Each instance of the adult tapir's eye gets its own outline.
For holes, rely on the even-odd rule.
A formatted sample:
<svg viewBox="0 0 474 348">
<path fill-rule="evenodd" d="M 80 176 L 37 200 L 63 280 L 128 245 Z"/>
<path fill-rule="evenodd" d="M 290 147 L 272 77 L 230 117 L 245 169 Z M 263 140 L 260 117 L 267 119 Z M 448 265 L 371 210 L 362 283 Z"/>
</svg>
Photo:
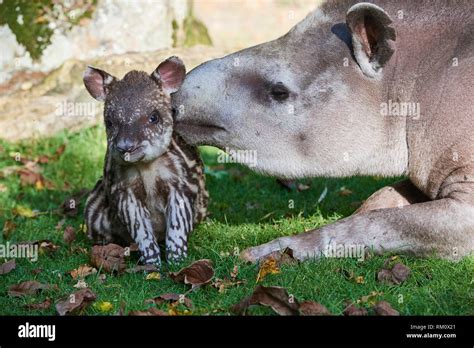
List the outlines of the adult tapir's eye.
<svg viewBox="0 0 474 348">
<path fill-rule="evenodd" d="M 290 92 L 287 87 L 286 87 L 282 84 L 284 83 L 278 82 L 271 87 L 271 95 L 274 99 L 278 101 L 282 101 L 288 98 L 290 94 Z"/>
<path fill-rule="evenodd" d="M 155 111 L 155 112 L 152 113 L 149 118 L 149 123 L 155 124 L 158 123 L 159 119 L 159 113 Z"/>
</svg>

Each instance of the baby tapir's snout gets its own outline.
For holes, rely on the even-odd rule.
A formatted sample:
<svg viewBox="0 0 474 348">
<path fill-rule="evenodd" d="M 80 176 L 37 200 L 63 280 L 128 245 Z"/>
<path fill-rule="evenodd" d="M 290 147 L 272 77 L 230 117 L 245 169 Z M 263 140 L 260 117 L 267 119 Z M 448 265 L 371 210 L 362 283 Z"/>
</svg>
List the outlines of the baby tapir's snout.
<svg viewBox="0 0 474 348">
<path fill-rule="evenodd" d="M 139 147 L 138 143 L 125 136 L 125 137 L 118 138 L 115 147 L 120 153 L 120 154 L 125 155 L 126 153 L 130 153 L 133 152 L 139 148 Z"/>
<path fill-rule="evenodd" d="M 146 147 L 144 144 L 146 140 L 140 132 L 140 127 L 122 127 L 113 141 L 112 151 L 114 151 L 114 155 L 122 160 L 126 162 L 136 162 L 141 160 L 145 157 L 145 153 Z"/>
</svg>

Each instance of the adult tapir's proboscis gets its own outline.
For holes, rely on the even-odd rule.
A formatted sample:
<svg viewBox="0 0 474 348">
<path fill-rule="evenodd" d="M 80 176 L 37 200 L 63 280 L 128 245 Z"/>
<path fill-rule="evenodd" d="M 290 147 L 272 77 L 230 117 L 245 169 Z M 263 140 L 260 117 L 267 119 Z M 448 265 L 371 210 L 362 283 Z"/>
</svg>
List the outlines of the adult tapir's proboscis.
<svg viewBox="0 0 474 348">
<path fill-rule="evenodd" d="M 188 142 L 258 152 L 256 170 L 267 174 L 291 178 L 325 176 L 338 177 L 361 175 L 406 176 L 408 180 L 380 190 L 371 196 L 355 214 L 321 228 L 293 236 L 280 238 L 263 245 L 248 249 L 242 254 L 245 259 L 255 261 L 274 251 L 290 248 L 298 259 L 320 256 L 333 245 L 362 245 L 379 253 L 386 252 L 408 253 L 420 256 L 436 256 L 455 260 L 474 251 L 474 127 L 473 108 L 474 86 L 474 7 L 471 1 L 377 1 L 369 3 L 342 0 L 326 2 L 281 38 L 203 64 L 191 71 L 180 90 L 173 96 L 178 130 Z"/>
</svg>

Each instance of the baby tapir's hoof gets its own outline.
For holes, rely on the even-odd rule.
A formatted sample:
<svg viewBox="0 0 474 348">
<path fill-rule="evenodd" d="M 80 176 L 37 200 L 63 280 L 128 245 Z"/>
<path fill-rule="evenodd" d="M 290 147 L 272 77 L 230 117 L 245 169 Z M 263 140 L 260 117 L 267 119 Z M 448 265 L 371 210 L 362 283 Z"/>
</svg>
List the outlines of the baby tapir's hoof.
<svg viewBox="0 0 474 348">
<path fill-rule="evenodd" d="M 153 265 L 157 267 L 157 268 L 161 268 L 161 260 L 158 256 L 158 258 L 147 258 L 142 255 L 139 259 L 139 262 L 145 265 Z"/>
<path fill-rule="evenodd" d="M 144 264 L 149 264 L 154 265 L 158 267 L 161 267 L 160 251 L 159 247 L 152 244 L 148 246 L 143 248 L 139 248 L 140 250 L 141 256 L 139 261 Z"/>
<path fill-rule="evenodd" d="M 174 251 L 169 249 L 167 249 L 166 256 L 167 262 L 172 263 L 180 263 L 184 261 L 186 259 L 187 255 L 187 251 L 182 250 L 178 251 Z"/>
</svg>

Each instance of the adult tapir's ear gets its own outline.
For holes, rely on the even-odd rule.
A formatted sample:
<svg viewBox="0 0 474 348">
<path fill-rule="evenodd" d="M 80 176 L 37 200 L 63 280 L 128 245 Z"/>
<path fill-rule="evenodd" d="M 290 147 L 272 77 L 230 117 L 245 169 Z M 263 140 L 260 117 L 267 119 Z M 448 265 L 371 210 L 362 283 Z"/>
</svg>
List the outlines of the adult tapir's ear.
<svg viewBox="0 0 474 348">
<path fill-rule="evenodd" d="M 88 66 L 83 76 L 84 85 L 92 97 L 100 101 L 104 101 L 106 96 L 108 87 L 112 82 L 116 80 L 115 77 L 102 70 Z"/>
<path fill-rule="evenodd" d="M 350 8 L 346 15 L 346 22 L 351 32 L 353 49 L 354 56 L 363 73 L 369 77 L 375 77 L 381 70 L 384 65 L 388 62 L 394 51 L 393 44 L 390 40 L 395 41 L 396 37 L 395 30 L 389 26 L 393 21 L 383 9 L 373 4 L 367 3 L 358 3 Z"/>
<path fill-rule="evenodd" d="M 186 74 L 184 63 L 178 57 L 172 56 L 161 63 L 155 70 L 151 75 L 162 87 L 165 92 L 169 94 L 176 92 L 179 88 L 183 82 Z"/>
</svg>

